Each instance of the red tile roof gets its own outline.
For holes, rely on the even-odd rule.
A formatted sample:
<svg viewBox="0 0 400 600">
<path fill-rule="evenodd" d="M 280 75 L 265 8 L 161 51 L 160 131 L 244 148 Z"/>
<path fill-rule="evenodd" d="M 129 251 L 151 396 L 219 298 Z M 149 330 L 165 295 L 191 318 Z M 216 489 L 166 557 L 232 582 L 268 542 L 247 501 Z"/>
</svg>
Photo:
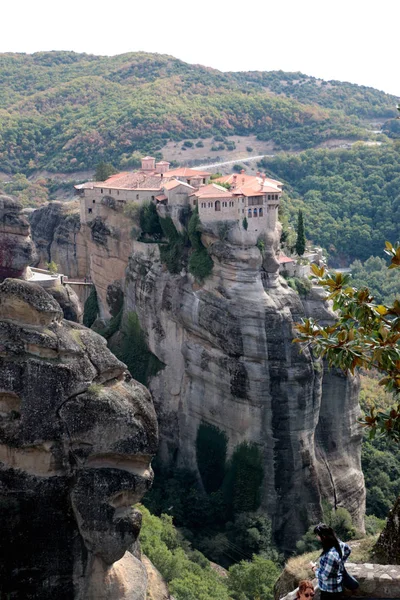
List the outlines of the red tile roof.
<svg viewBox="0 0 400 600">
<path fill-rule="evenodd" d="M 235 195 L 253 196 L 262 195 L 266 193 L 277 193 L 282 191 L 279 186 L 284 185 L 280 182 L 269 178 L 264 179 L 257 176 L 242 174 L 231 174 L 229 175 L 218 178 L 215 182 L 229 183 L 230 185 L 235 187 L 231 188 L 232 193 Z"/>
<path fill-rule="evenodd" d="M 174 179 L 167 181 L 162 187 L 167 190 L 173 189 L 176 187 L 181 185 L 186 187 L 192 190 L 196 189 L 185 182 L 184 182 L 177 179 Z"/>
<path fill-rule="evenodd" d="M 163 176 L 172 177 L 182 177 L 193 178 L 197 176 L 200 177 L 208 177 L 212 174 L 210 172 L 202 171 L 185 167 L 183 168 L 179 168 L 172 170 L 167 171 Z"/>
<path fill-rule="evenodd" d="M 135 189 L 160 190 L 165 180 L 161 180 L 159 176 L 152 174 L 148 174 L 141 172 L 122 172 L 109 177 L 105 182 L 94 182 L 92 187 L 100 188 L 106 188 L 130 190 Z"/>
<path fill-rule="evenodd" d="M 195 196 L 200 199 L 211 198 L 232 198 L 232 193 L 225 188 L 217 185 L 213 183 L 214 184 L 209 184 L 201 187 L 190 196 Z"/>
<path fill-rule="evenodd" d="M 286 255 L 282 254 L 281 253 L 278 257 L 278 260 L 280 264 L 290 263 L 294 263 L 295 261 L 295 259 L 287 257 Z"/>
</svg>

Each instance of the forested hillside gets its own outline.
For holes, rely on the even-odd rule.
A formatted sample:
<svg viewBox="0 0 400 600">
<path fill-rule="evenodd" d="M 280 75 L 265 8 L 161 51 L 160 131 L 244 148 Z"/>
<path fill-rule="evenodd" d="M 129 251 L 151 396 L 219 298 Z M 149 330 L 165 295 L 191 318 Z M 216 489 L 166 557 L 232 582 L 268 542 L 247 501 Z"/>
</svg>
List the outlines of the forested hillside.
<svg viewBox="0 0 400 600">
<path fill-rule="evenodd" d="M 294 226 L 299 208 L 303 211 L 307 238 L 327 249 L 332 264 L 336 266 L 342 264 L 347 265 L 354 259 L 365 260 L 372 256 L 383 256 L 384 240 L 397 241 L 400 237 L 400 152 L 398 146 L 387 145 L 379 147 L 370 147 L 363 145 L 356 145 L 350 150 L 310 150 L 296 155 L 282 154 L 263 161 L 262 166 L 271 174 L 286 183 L 286 195 L 283 210 L 287 212 L 290 221 Z"/>
<path fill-rule="evenodd" d="M 260 140 L 272 140 L 278 149 L 305 149 L 332 138 L 362 139 L 368 136 L 363 120 L 377 118 L 384 120 L 395 116 L 396 98 L 369 88 L 335 82 L 322 82 L 298 73 L 226 73 L 196 65 L 190 65 L 168 56 L 142 53 L 134 53 L 111 57 L 101 57 L 70 52 L 42 52 L 31 55 L 19 54 L 0 54 L 0 82 L 3 91 L 0 100 L 0 152 L 1 170 L 10 173 L 23 172 L 27 174 L 38 169 L 69 172 L 93 167 L 102 160 L 111 161 L 117 166 L 129 165 L 130 156 L 136 151 L 156 153 L 170 140 L 203 138 L 218 134 L 231 135 L 257 134 Z"/>
</svg>

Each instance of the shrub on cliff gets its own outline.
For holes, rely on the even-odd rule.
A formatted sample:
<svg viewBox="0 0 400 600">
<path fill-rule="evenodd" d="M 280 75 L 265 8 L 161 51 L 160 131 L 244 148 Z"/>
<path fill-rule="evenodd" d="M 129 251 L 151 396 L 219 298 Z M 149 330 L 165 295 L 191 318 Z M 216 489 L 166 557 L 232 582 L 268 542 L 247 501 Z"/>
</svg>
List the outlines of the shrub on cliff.
<svg viewBox="0 0 400 600">
<path fill-rule="evenodd" d="M 126 364 L 132 377 L 144 385 L 148 385 L 149 379 L 157 374 L 158 371 L 164 367 L 163 363 L 149 350 L 145 336 L 141 328 L 137 314 L 133 311 L 128 313 L 122 325 L 118 340 L 114 343 L 109 344 L 111 351 L 122 361 Z M 121 320 L 121 315 L 117 314 L 114 321 Z M 111 319 L 110 326 L 113 321 Z"/>
<path fill-rule="evenodd" d="M 90 294 L 86 301 L 84 305 L 83 322 L 85 326 L 90 328 L 93 324 L 99 314 L 99 309 L 97 297 L 97 293 L 94 285 L 91 290 Z"/>
<path fill-rule="evenodd" d="M 160 250 L 160 258 L 166 265 L 170 273 L 175 274 L 179 273 L 182 269 L 184 258 L 185 236 L 178 232 L 170 216 L 159 219 L 160 224 L 164 235 L 168 240 L 167 244 L 163 244 L 159 246 Z"/>
<path fill-rule="evenodd" d="M 199 282 L 203 282 L 211 273 L 213 268 L 213 262 L 201 240 L 201 225 L 197 207 L 196 207 L 189 221 L 188 230 L 189 239 L 193 250 L 192 251 L 189 258 L 189 266 L 188 264 L 189 271 Z"/>
</svg>

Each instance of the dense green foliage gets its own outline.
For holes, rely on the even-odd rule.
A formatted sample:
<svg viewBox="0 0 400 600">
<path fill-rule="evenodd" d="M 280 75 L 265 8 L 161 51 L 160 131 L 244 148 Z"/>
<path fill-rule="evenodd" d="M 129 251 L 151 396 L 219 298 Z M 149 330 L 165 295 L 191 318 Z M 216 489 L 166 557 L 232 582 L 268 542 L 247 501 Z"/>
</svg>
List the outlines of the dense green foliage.
<svg viewBox="0 0 400 600">
<path fill-rule="evenodd" d="M 112 352 L 122 361 L 126 364 L 132 377 L 141 383 L 147 385 L 150 378 L 156 375 L 158 371 L 164 367 L 163 363 L 149 350 L 145 335 L 141 329 L 138 317 L 134 311 L 126 314 L 117 339 L 110 340 L 109 346 Z M 115 320 L 120 322 L 121 318 L 120 314 L 115 316 Z"/>
<path fill-rule="evenodd" d="M 351 150 L 311 150 L 295 155 L 281 155 L 262 160 L 262 165 L 269 173 L 287 184 L 287 190 L 282 211 L 287 213 L 293 228 L 295 228 L 298 210 L 302 209 L 307 226 L 307 235 L 313 242 L 326 248 L 333 265 L 342 260 L 349 262 L 355 259 L 366 260 L 372 255 L 382 255 L 385 239 L 400 240 L 400 151 L 392 146 L 370 147 L 356 144 Z"/>
<path fill-rule="evenodd" d="M 274 596 L 273 591 L 275 583 L 280 573 L 280 569 L 272 561 L 261 556 L 254 555 L 252 561 L 243 561 L 229 568 L 229 573 L 228 586 L 233 600 L 271 600 Z"/>
<path fill-rule="evenodd" d="M 96 289 L 94 285 L 91 290 L 90 294 L 86 301 L 84 305 L 83 322 L 85 326 L 90 328 L 92 326 L 99 314 L 99 309 Z"/>
<path fill-rule="evenodd" d="M 192 252 L 190 253 L 188 267 L 190 272 L 199 282 L 203 282 L 211 273 L 213 268 L 213 262 L 211 257 L 208 253 L 201 240 L 201 225 L 197 207 L 196 207 L 189 221 L 188 228 L 188 235 L 192 248 Z"/>
<path fill-rule="evenodd" d="M 358 288 L 367 286 L 371 294 L 377 303 L 393 303 L 400 290 L 400 270 L 387 270 L 387 261 L 382 258 L 372 256 L 363 263 L 357 259 L 350 265 L 351 269 L 351 284 Z"/>
<path fill-rule="evenodd" d="M 304 103 L 317 104 L 323 107 L 342 110 L 349 115 L 357 115 L 363 118 L 371 118 L 375 117 L 391 119 L 396 116 L 395 108 L 397 101 L 396 97 L 381 92 L 373 88 L 337 81 L 322 81 L 298 72 L 271 71 L 273 72 L 246 72 L 234 74 L 236 78 L 242 81 L 246 81 L 247 85 L 259 88 L 267 88 L 276 94 L 283 94 Z"/>
<path fill-rule="evenodd" d="M 228 498 L 232 498 L 232 507 L 234 513 L 247 512 L 256 510 L 259 506 L 260 502 L 260 488 L 264 474 L 262 463 L 262 457 L 259 447 L 255 444 L 244 442 L 236 447 L 231 457 L 227 480 L 225 484 L 225 492 Z"/>
<path fill-rule="evenodd" d="M 260 452 L 255 445 L 243 443 L 237 446 L 230 460 L 225 463 L 226 449 L 226 437 L 220 430 L 214 427 L 201 424 L 197 438 L 197 458 L 203 482 L 199 482 L 197 474 L 187 470 L 154 466 L 156 476 L 153 488 L 144 498 L 144 504 L 154 513 L 158 515 L 168 511 L 173 515 L 177 525 L 184 528 L 190 540 L 212 560 L 227 566 L 243 558 L 250 559 L 253 553 L 263 552 L 265 556 L 275 561 L 280 560 L 272 539 L 271 523 L 267 517 L 253 512 L 259 507 L 259 490 L 263 475 Z M 207 442 L 211 451 L 211 457 L 206 456 Z M 211 472 L 214 465 L 217 473 Z"/>
<path fill-rule="evenodd" d="M 170 590 L 178 600 L 230 600 L 227 587 L 224 581 L 210 566 L 209 562 L 205 559 L 201 560 L 201 553 L 190 551 L 190 545 L 186 543 L 173 526 L 171 517 L 164 514 L 159 518 L 151 515 L 146 508 L 140 507 L 143 517 L 140 539 L 142 549 L 169 584 Z"/>
<path fill-rule="evenodd" d="M 216 492 L 221 486 L 225 475 L 225 469 L 227 446 L 227 437 L 225 433 L 215 426 L 207 423 L 201 423 L 198 429 L 196 440 L 196 455 L 198 468 L 200 473 L 205 490 L 208 493 Z"/>
<path fill-rule="evenodd" d="M 279 575 L 280 569 L 275 563 L 263 556 L 254 556 L 230 567 L 227 577 L 223 577 L 216 572 L 201 552 L 192 549 L 190 544 L 173 525 L 172 518 L 164 513 L 160 518 L 153 515 L 144 507 L 140 506 L 143 517 L 142 527 L 140 536 L 141 548 L 167 581 L 171 592 L 177 600 L 272 600 L 274 583 Z"/>
<path fill-rule="evenodd" d="M 364 436 L 362 451 L 362 467 L 365 479 L 366 491 L 366 509 L 367 515 L 374 515 L 381 519 L 385 519 L 396 498 L 400 493 L 400 449 L 398 445 L 382 436 L 378 436 L 371 441 L 368 436 Z M 362 411 L 364 416 L 369 416 L 372 405 L 377 410 L 386 410 L 394 406 L 394 400 L 392 395 L 387 393 L 379 384 L 379 375 L 375 373 L 366 373 L 361 373 L 361 389 L 359 398 Z"/>
<path fill-rule="evenodd" d="M 367 493 L 367 499 L 366 506 L 367 514 L 374 515 L 381 519 L 386 519 L 389 511 L 400 494 L 400 448 L 385 438 L 372 441 L 366 439 L 363 444 L 362 453 L 362 465 Z"/>
<path fill-rule="evenodd" d="M 359 117 L 393 117 L 396 98 L 375 90 L 336 82 L 321 87 L 316 80 L 299 74 L 283 73 L 225 73 L 199 66 L 190 65 L 169 56 L 139 52 L 110 57 L 62 52 L 42 52 L 31 55 L 17 54 L 0 54 L 0 82 L 4 91 L 0 100 L 2 126 L 0 134 L 0 154 L 3 170 L 13 172 L 43 169 L 65 172 L 94 167 L 101 162 L 111 163 L 120 168 L 134 165 L 138 151 L 157 153 L 169 139 L 192 143 L 198 138 L 256 133 L 260 139 L 273 140 L 282 148 L 306 148 L 330 138 L 362 138 L 368 135 Z"/>
</svg>

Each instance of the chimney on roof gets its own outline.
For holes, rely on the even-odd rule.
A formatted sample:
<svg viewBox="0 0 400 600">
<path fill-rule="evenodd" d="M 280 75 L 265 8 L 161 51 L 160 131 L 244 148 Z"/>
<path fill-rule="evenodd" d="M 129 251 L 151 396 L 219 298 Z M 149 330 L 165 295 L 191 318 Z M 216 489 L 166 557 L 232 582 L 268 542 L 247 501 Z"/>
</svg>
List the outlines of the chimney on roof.
<svg viewBox="0 0 400 600">
<path fill-rule="evenodd" d="M 237 174 L 234 174 L 233 177 L 233 179 L 231 187 L 233 189 L 235 189 L 237 184 Z"/>
<path fill-rule="evenodd" d="M 262 183 L 264 184 L 266 177 L 265 173 L 264 173 L 261 175 L 262 179 Z"/>
</svg>

